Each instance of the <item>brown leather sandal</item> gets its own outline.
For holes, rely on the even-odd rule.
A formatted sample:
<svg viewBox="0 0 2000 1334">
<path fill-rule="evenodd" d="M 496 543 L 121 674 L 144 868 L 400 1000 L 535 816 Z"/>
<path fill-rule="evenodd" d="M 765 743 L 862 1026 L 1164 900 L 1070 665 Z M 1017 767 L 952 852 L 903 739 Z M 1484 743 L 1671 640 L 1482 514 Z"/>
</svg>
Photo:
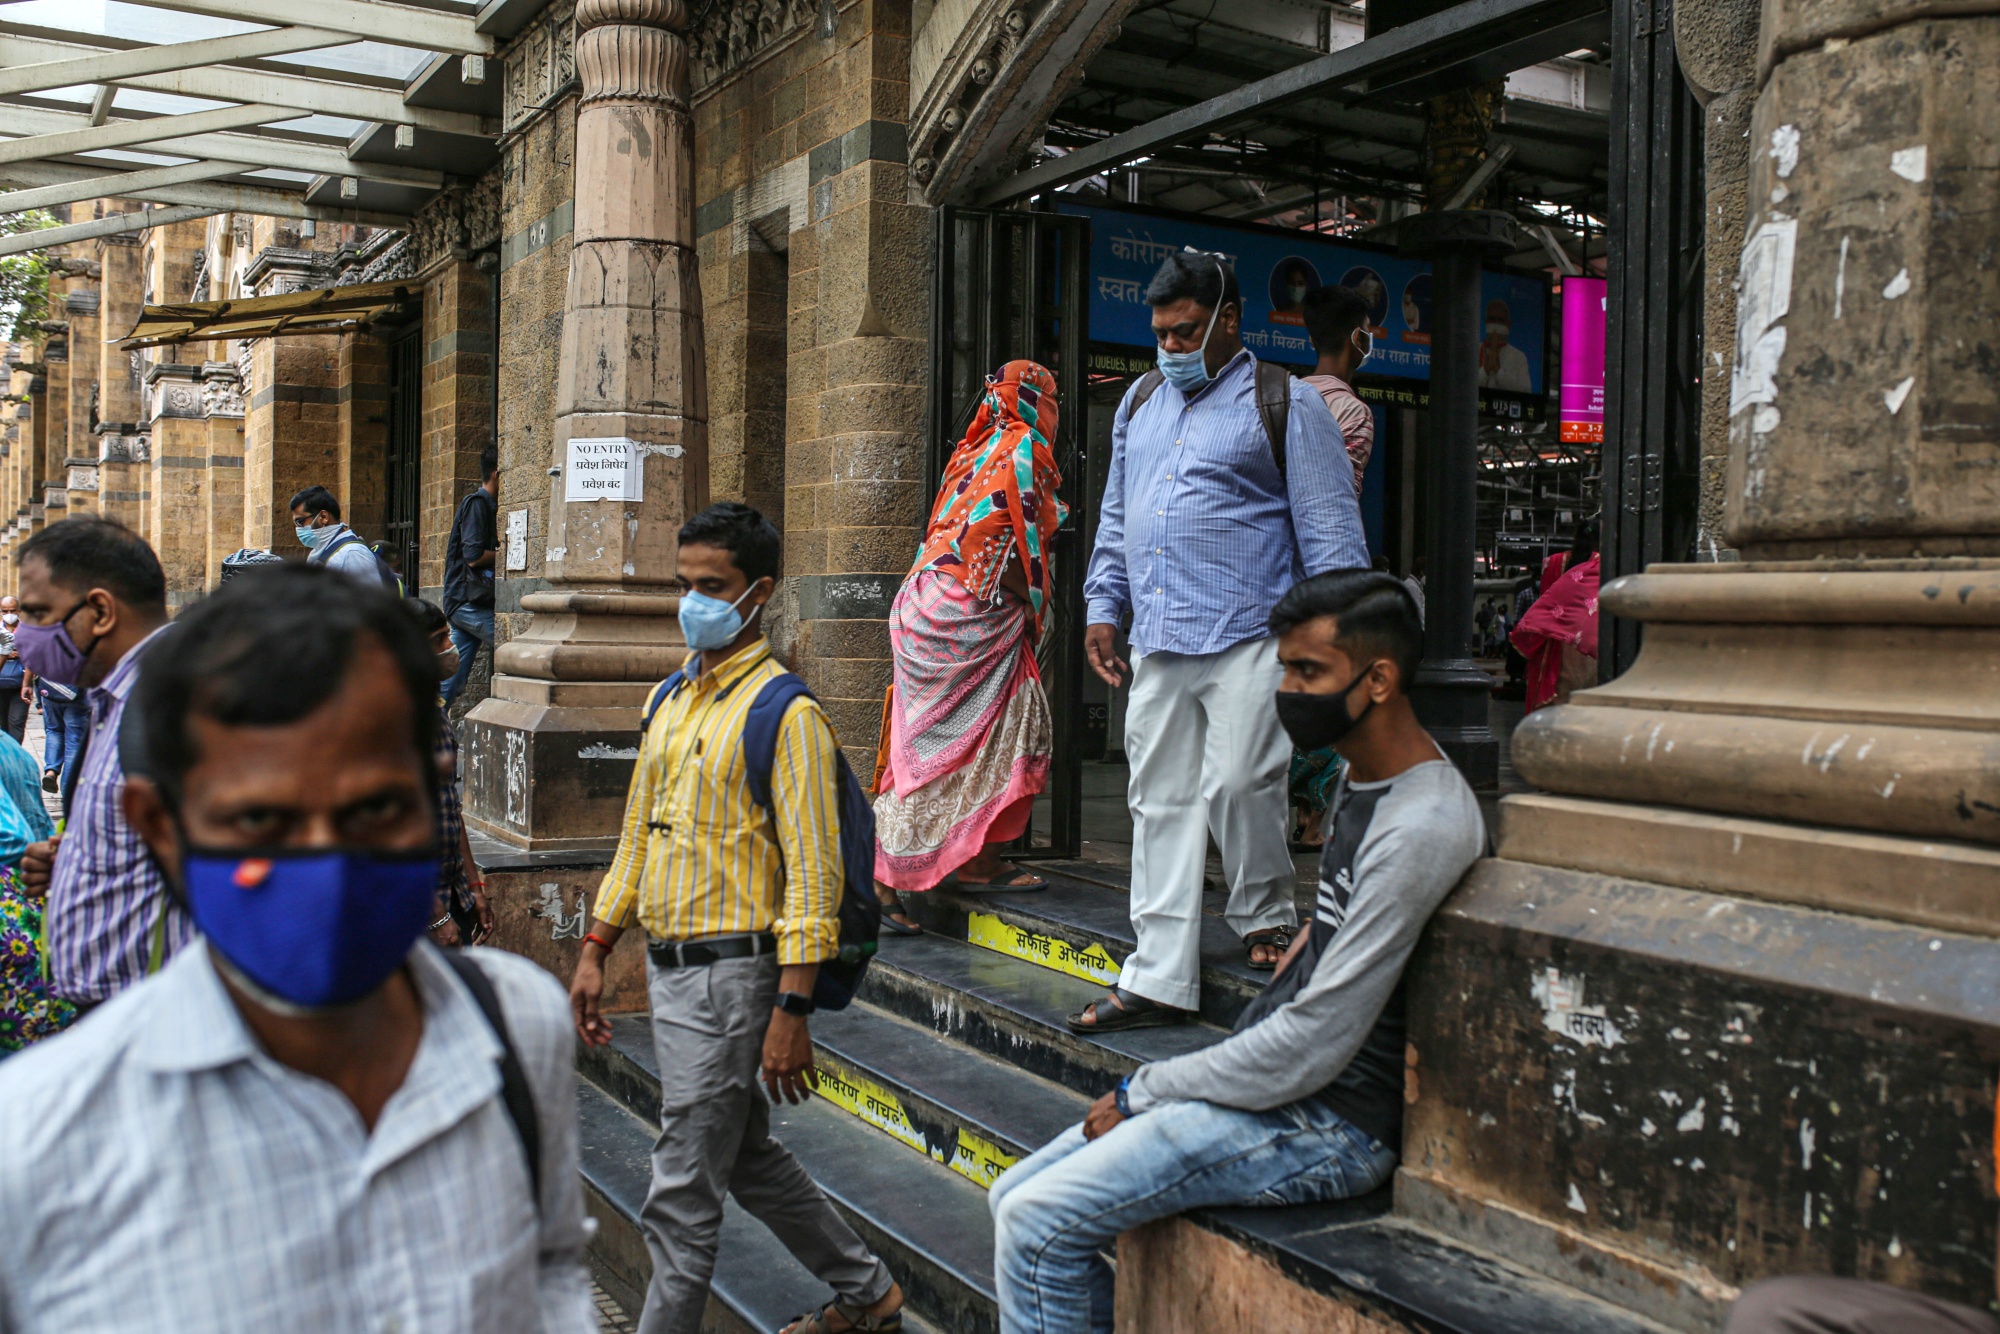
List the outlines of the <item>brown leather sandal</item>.
<svg viewBox="0 0 2000 1334">
<path fill-rule="evenodd" d="M 838 1314 L 848 1322 L 848 1329 L 873 1334 L 880 1332 L 897 1331 L 902 1328 L 902 1308 L 880 1317 L 868 1315 L 864 1309 L 836 1299 L 813 1312 L 796 1317 L 787 1328 L 788 1334 L 845 1334 L 836 1330 L 826 1321 L 829 1313 Z"/>
</svg>

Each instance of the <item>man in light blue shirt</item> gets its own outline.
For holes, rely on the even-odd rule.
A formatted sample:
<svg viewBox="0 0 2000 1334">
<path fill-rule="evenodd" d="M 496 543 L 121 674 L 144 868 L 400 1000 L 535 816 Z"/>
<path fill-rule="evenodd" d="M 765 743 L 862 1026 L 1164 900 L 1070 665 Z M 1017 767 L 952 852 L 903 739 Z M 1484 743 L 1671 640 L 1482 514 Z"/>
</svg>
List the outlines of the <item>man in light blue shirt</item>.
<svg viewBox="0 0 2000 1334">
<path fill-rule="evenodd" d="M 1291 749 L 1274 710 L 1281 671 L 1265 624 L 1272 609 L 1292 583 L 1333 568 L 1366 568 L 1369 559 L 1344 442 L 1319 393 L 1245 351 L 1240 338 L 1242 304 L 1234 271 L 1223 256 L 1190 251 L 1168 257 L 1147 290 L 1161 366 L 1129 391 L 1114 420 L 1112 455 L 1087 579 L 1086 654 L 1094 671 L 1115 688 L 1124 678 L 1114 636 L 1129 615 L 1134 671 L 1125 729 L 1134 831 L 1131 908 L 1137 944 L 1111 994 L 1070 1019 L 1080 1033 L 1177 1022 L 1198 1003 L 1201 888 L 1209 833 L 1220 848 L 1229 891 L 1226 920 L 1245 939 L 1252 968 L 1274 968 L 1295 927 L 1294 870 L 1287 851 L 1285 782 Z"/>
<path fill-rule="evenodd" d="M 402 589 L 394 571 L 389 570 L 364 539 L 342 521 L 339 501 L 326 487 L 315 485 L 305 488 L 292 498 L 290 507 L 298 540 L 310 551 L 309 563 L 325 565 L 374 586 L 380 586 L 400 597 Z"/>
</svg>

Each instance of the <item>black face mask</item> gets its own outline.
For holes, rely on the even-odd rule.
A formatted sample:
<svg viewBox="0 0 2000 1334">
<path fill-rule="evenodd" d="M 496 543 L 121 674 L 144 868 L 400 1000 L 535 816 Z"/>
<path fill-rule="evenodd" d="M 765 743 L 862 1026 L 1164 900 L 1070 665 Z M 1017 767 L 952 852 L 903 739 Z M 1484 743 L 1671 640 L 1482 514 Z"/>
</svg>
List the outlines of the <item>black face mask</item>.
<svg viewBox="0 0 2000 1334">
<path fill-rule="evenodd" d="M 1334 745 L 1349 734 L 1369 714 L 1374 702 L 1371 698 L 1358 715 L 1350 713 L 1346 697 L 1374 665 L 1372 661 L 1365 666 L 1339 691 L 1328 694 L 1279 691 L 1276 696 L 1277 712 L 1282 725 L 1299 752 L 1310 752 Z"/>
</svg>

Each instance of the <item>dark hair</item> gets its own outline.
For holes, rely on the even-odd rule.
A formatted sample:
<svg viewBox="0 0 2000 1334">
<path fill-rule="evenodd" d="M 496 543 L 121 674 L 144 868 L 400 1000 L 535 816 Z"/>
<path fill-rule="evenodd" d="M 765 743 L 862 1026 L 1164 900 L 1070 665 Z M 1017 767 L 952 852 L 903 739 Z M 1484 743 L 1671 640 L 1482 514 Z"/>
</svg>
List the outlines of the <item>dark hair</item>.
<svg viewBox="0 0 2000 1334">
<path fill-rule="evenodd" d="M 324 511 L 337 521 L 342 517 L 339 501 L 331 491 L 320 485 L 312 485 L 297 492 L 290 500 L 287 510 L 295 510 L 303 506 L 308 517 Z"/>
<path fill-rule="evenodd" d="M 688 519 L 678 532 L 679 545 L 704 545 L 728 551 L 736 567 L 753 583 L 765 577 L 776 578 L 781 571 L 781 539 L 776 529 L 755 508 L 736 502 L 717 502 Z"/>
<path fill-rule="evenodd" d="M 1569 565 L 1574 565 L 1587 560 L 1598 552 L 1599 542 L 1599 525 L 1595 519 L 1584 521 L 1577 529 L 1569 549 Z"/>
<path fill-rule="evenodd" d="M 1241 310 L 1240 292 L 1233 266 L 1220 254 L 1196 251 L 1172 252 L 1164 259 L 1146 290 L 1145 299 L 1150 306 L 1162 306 L 1190 298 L 1213 311 L 1223 305 L 1234 304 Z"/>
<path fill-rule="evenodd" d="M 101 587 L 128 606 L 165 613 L 166 581 L 160 562 L 151 547 L 132 530 L 111 519 L 91 515 L 61 520 L 32 535 L 17 552 L 17 565 L 32 556 L 41 560 L 55 583 L 78 592 Z"/>
<path fill-rule="evenodd" d="M 1370 309 L 1370 303 L 1355 289 L 1338 286 L 1320 286 L 1308 292 L 1302 304 L 1301 313 L 1314 348 L 1321 353 L 1337 353 L 1350 342 L 1352 333 L 1361 326 Z"/>
<path fill-rule="evenodd" d="M 1391 574 L 1361 569 L 1328 571 L 1299 582 L 1286 592 L 1268 618 L 1271 633 L 1281 635 L 1312 620 L 1333 616 L 1338 623 L 1334 643 L 1355 659 L 1387 658 L 1397 666 L 1401 692 L 1411 692 L 1422 653 L 1423 624 L 1408 588 Z"/>
<path fill-rule="evenodd" d="M 497 472 L 499 467 L 497 447 L 490 443 L 482 449 L 480 457 L 480 479 L 482 483 Z"/>
<path fill-rule="evenodd" d="M 430 761 L 439 736 L 437 660 L 423 631 L 399 599 L 340 572 L 296 562 L 246 571 L 176 618 L 160 651 L 147 654 L 136 689 L 144 724 L 147 770 L 171 806 L 179 803 L 182 780 L 198 758 L 188 719 L 198 716 L 231 726 L 276 727 L 307 717 L 339 691 L 360 643 L 373 639 L 388 651 L 411 706 L 413 741 L 434 797 L 438 775 Z"/>
<path fill-rule="evenodd" d="M 449 630 L 450 624 L 447 616 L 437 605 L 420 597 L 411 596 L 403 598 L 403 604 L 427 639 L 433 638 L 440 630 Z"/>
</svg>

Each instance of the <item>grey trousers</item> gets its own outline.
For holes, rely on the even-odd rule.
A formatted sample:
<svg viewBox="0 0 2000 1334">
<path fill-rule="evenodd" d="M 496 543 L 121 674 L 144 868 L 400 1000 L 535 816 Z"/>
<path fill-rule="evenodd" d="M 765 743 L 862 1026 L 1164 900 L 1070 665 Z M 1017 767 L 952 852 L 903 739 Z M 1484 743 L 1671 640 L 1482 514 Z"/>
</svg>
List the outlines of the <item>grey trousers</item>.
<svg viewBox="0 0 2000 1334">
<path fill-rule="evenodd" d="M 682 969 L 648 969 L 653 1040 L 662 1086 L 661 1132 L 652 1152 L 652 1183 L 640 1217 L 653 1273 L 638 1327 L 641 1334 L 697 1334 L 716 1261 L 725 1192 L 768 1227 L 795 1257 L 845 1301 L 866 1307 L 882 1299 L 893 1285 L 890 1273 L 845 1223 L 796 1158 L 770 1135 L 770 1105 L 757 1077 L 780 969 L 771 955 Z"/>
<path fill-rule="evenodd" d="M 1822 1276 L 1794 1276 L 1761 1281 L 1747 1288 L 1732 1308 L 1725 1334 L 1995 1334 L 2000 1325 L 1987 1313 L 1882 1284 Z"/>
</svg>

